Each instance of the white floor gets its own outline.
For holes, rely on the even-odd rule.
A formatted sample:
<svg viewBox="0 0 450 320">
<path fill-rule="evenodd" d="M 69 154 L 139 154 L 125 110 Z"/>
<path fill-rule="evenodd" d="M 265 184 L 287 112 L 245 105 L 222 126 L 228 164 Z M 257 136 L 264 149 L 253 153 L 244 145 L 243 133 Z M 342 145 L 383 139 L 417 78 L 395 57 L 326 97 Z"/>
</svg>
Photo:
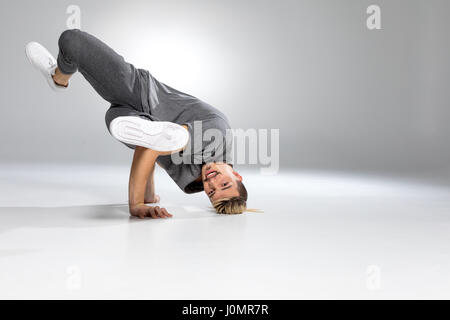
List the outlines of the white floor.
<svg viewBox="0 0 450 320">
<path fill-rule="evenodd" d="M 169 220 L 138 220 L 129 218 L 127 210 L 128 167 L 33 165 L 1 165 L 0 170 L 0 298 L 76 298 L 217 299 L 403 298 L 450 298 L 450 188 L 443 186 L 372 177 L 309 172 L 283 172 L 276 176 L 261 176 L 255 172 L 243 173 L 249 193 L 249 207 L 262 209 L 265 213 L 248 213 L 237 216 L 220 216 L 213 212 L 204 195 L 185 195 L 159 170 L 156 179 L 162 203 L 175 217 Z"/>
</svg>

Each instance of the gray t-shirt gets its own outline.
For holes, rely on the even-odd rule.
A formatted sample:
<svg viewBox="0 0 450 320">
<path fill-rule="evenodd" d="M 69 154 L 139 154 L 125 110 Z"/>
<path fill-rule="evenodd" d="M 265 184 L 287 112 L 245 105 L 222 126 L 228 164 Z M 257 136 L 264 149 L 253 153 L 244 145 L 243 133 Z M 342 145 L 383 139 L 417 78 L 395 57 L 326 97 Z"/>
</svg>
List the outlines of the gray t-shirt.
<svg viewBox="0 0 450 320">
<path fill-rule="evenodd" d="M 217 109 L 195 97 L 177 90 L 157 80 L 147 71 L 149 77 L 144 77 L 148 84 L 144 84 L 149 90 L 144 90 L 142 98 L 144 112 L 149 114 L 152 121 L 168 121 L 183 125 L 187 125 L 190 136 L 190 141 L 185 150 L 175 154 L 158 157 L 157 162 L 185 193 L 193 193 L 203 191 L 203 186 L 201 182 L 194 182 L 200 176 L 203 163 L 220 162 L 231 163 L 230 154 L 233 139 L 230 135 L 230 125 L 226 116 Z M 204 136 L 207 130 L 214 135 Z M 219 137 L 218 141 L 213 137 Z"/>
</svg>

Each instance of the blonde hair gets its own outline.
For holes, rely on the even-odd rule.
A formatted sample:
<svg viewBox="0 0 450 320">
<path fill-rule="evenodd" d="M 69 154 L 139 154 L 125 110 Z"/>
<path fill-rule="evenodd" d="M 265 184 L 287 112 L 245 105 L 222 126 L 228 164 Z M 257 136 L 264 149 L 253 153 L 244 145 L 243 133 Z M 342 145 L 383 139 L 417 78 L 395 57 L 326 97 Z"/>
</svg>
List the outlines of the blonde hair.
<svg viewBox="0 0 450 320">
<path fill-rule="evenodd" d="M 262 212 L 261 210 L 255 209 L 248 209 L 246 203 L 248 196 L 247 191 L 245 187 L 241 181 L 237 181 L 238 190 L 240 195 L 238 196 L 227 198 L 220 199 L 214 202 L 213 201 L 213 206 L 217 213 L 222 214 L 240 214 L 246 211 L 251 212 Z"/>
<path fill-rule="evenodd" d="M 254 212 L 261 213 L 264 211 L 257 209 L 251 209 L 247 208 L 246 202 L 243 198 L 239 197 L 234 197 L 230 198 L 226 198 L 218 200 L 217 201 L 213 203 L 214 208 L 218 214 L 240 214 L 244 212 Z"/>
<path fill-rule="evenodd" d="M 212 204 L 217 212 L 217 213 L 222 214 L 240 214 L 247 210 L 246 201 L 241 197 L 233 197 L 231 198 L 226 198 L 218 200 Z"/>
</svg>

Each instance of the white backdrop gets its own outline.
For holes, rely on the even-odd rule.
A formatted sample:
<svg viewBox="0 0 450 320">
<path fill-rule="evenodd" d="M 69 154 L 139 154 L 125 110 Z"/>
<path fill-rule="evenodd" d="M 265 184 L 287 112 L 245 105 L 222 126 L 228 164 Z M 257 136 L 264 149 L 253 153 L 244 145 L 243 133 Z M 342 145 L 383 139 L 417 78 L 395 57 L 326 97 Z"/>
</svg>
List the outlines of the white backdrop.
<svg viewBox="0 0 450 320">
<path fill-rule="evenodd" d="M 81 28 L 101 38 L 136 66 L 149 69 L 155 77 L 171 86 L 196 96 L 224 111 L 236 128 L 279 128 L 281 167 L 420 172 L 446 172 L 450 162 L 448 143 L 450 130 L 447 124 L 449 117 L 450 44 L 448 36 L 450 21 L 447 16 L 450 6 L 449 1 L 375 1 L 381 8 L 382 30 L 368 30 L 366 9 L 374 1 L 311 1 L 284 0 L 278 1 L 155 0 L 151 1 L 54 1 L 50 0 L 28 1 L 20 0 L 0 2 L 0 36 L 2 41 L 0 82 L 2 114 L 0 118 L 0 160 L 7 162 L 65 162 L 128 163 L 132 152 L 108 135 L 104 121 L 104 114 L 108 106 L 89 86 L 79 74 L 73 78 L 70 92 L 60 96 L 51 92 L 25 58 L 23 45 L 32 40 L 39 41 L 56 54 L 58 36 L 66 27 L 67 7 L 74 3 L 81 8 Z"/>
</svg>

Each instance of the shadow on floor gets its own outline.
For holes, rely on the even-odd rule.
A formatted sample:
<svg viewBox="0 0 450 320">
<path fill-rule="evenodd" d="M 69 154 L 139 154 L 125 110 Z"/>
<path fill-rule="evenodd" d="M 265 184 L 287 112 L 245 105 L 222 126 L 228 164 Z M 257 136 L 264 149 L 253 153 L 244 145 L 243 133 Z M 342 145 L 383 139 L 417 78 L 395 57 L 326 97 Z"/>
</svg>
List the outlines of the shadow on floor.
<svg viewBox="0 0 450 320">
<path fill-rule="evenodd" d="M 65 227 L 68 228 L 81 228 L 98 227 L 116 225 L 126 223 L 137 223 L 153 219 L 140 219 L 130 216 L 128 206 L 128 204 L 106 204 L 104 205 L 87 205 L 60 207 L 39 207 L 35 206 L 25 207 L 0 207 L 0 234 L 18 228 L 34 227 L 41 228 Z M 179 219 L 210 218 L 217 216 L 212 210 L 197 207 L 167 206 L 168 211 L 174 214 L 174 218 Z"/>
</svg>

